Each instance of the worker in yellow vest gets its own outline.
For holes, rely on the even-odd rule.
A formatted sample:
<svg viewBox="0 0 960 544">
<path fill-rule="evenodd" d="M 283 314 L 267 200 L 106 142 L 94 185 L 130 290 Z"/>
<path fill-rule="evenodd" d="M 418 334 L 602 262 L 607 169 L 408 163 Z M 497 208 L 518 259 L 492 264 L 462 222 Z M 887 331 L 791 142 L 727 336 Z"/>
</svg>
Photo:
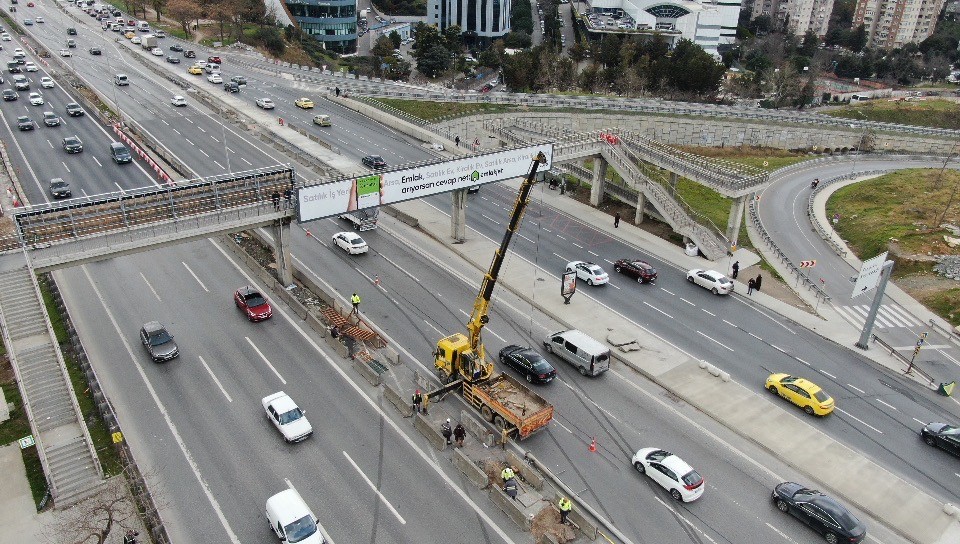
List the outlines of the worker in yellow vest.
<svg viewBox="0 0 960 544">
<path fill-rule="evenodd" d="M 352 314 L 358 315 L 359 307 L 361 300 L 358 294 L 354 293 L 351 297 L 351 302 L 353 307 Z"/>
<path fill-rule="evenodd" d="M 565 497 L 561 497 L 558 503 L 558 507 L 560 512 L 560 520 L 562 524 L 567 524 L 567 518 L 569 514 L 572 509 L 572 503 L 569 499 Z"/>
<path fill-rule="evenodd" d="M 511 467 L 507 466 L 502 470 L 501 475 L 502 480 L 505 482 L 508 480 L 515 478 L 515 473 Z"/>
</svg>

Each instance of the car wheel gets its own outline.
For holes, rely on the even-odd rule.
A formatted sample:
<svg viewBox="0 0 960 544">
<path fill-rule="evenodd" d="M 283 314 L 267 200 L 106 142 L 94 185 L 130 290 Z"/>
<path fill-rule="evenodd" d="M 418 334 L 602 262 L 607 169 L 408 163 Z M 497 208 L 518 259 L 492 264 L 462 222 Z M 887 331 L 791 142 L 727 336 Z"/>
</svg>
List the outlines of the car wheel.
<svg viewBox="0 0 960 544">
<path fill-rule="evenodd" d="M 936 442 L 933 436 L 927 436 L 923 438 L 925 443 L 930 446 L 936 446 Z"/>
<path fill-rule="evenodd" d="M 634 463 L 634 466 L 637 471 L 642 474 L 645 474 L 645 468 L 643 464 L 639 461 L 638 461 Z"/>
<path fill-rule="evenodd" d="M 533 381 L 533 376 L 530 374 L 526 374 L 525 378 L 528 383 L 532 383 Z"/>
<path fill-rule="evenodd" d="M 547 352 L 551 354 L 553 353 L 552 346 L 551 347 L 550 343 L 545 343 L 544 345 Z"/>
<path fill-rule="evenodd" d="M 834 534 L 829 532 L 825 534 L 825 540 L 830 544 L 837 544 L 838 541 L 838 537 Z"/>
<path fill-rule="evenodd" d="M 808 414 L 809 415 L 814 415 L 814 411 L 813 407 L 808 405 L 803 408 L 804 412 Z"/>
<path fill-rule="evenodd" d="M 581 366 L 578 369 L 579 373 L 583 376 L 585 376 L 587 375 L 587 371 L 585 367 Z"/>
<path fill-rule="evenodd" d="M 772 385 L 768 387 L 768 390 L 772 393 L 776 395 L 778 395 L 778 390 L 776 386 Z"/>
<path fill-rule="evenodd" d="M 672 489 L 670 492 L 671 496 L 676 500 L 682 502 L 682 496 L 678 489 Z"/>
<path fill-rule="evenodd" d="M 644 283 L 642 276 L 638 276 L 637 281 L 637 282 L 641 284 Z"/>
<path fill-rule="evenodd" d="M 789 511 L 789 505 L 784 501 L 780 499 L 779 498 L 776 502 L 777 509 L 784 513 L 788 513 Z"/>
<path fill-rule="evenodd" d="M 693 283 L 694 283 L 694 278 L 692 276 L 688 276 L 687 278 L 688 282 Z"/>
<path fill-rule="evenodd" d="M 587 282 L 588 285 L 593 286 L 594 284 L 593 280 L 592 279 L 588 279 Z"/>
<path fill-rule="evenodd" d="M 617 266 L 615 266 L 614 269 L 615 272 L 620 273 L 621 271 L 621 267 Z"/>
<path fill-rule="evenodd" d="M 712 292 L 714 295 L 718 295 L 719 293 L 717 288 L 713 288 L 712 291 Z"/>
</svg>

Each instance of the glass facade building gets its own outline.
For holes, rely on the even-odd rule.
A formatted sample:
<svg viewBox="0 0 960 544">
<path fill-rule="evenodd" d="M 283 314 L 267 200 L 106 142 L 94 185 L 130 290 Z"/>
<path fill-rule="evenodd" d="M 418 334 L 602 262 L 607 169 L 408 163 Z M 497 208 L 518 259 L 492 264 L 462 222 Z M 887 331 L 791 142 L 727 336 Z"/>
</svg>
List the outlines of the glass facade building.
<svg viewBox="0 0 960 544">
<path fill-rule="evenodd" d="M 356 0 L 284 0 L 283 3 L 292 20 L 296 21 L 302 32 L 314 38 L 323 43 L 326 49 L 342 54 L 355 53 L 357 45 L 357 17 Z"/>
</svg>

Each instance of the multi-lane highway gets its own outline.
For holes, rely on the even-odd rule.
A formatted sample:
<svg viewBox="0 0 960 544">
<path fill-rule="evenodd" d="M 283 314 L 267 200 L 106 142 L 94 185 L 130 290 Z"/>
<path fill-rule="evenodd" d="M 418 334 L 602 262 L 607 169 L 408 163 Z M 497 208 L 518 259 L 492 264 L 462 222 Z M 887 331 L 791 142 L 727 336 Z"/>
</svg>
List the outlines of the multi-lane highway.
<svg viewBox="0 0 960 544">
<path fill-rule="evenodd" d="M 164 519 L 178 541 L 262 541 L 270 538 L 260 515 L 264 498 L 290 484 L 299 488 L 335 541 L 405 542 L 414 541 L 508 542 L 526 539 L 481 495 L 461 485 L 457 472 L 428 452 L 407 423 L 383 406 L 376 393 L 319 348 L 315 338 L 281 312 L 266 323 L 248 324 L 233 307 L 229 295 L 236 286 L 255 282 L 214 243 L 207 240 L 57 272 L 70 310 L 139 461 L 155 472 L 170 508 Z M 560 381 L 539 390 L 558 407 L 557 424 L 525 444 L 636 542 L 689 541 L 817 542 L 817 538 L 792 520 L 778 516 L 767 495 L 779 478 L 804 478 L 629 372 L 619 369 L 597 380 L 585 379 L 559 364 Z M 759 387 L 770 371 L 808 374 L 835 396 L 843 412 L 810 423 L 944 500 L 957 500 L 952 459 L 918 443 L 918 422 L 941 418 L 947 410 L 924 389 L 876 368 L 849 351 L 731 297 L 718 298 L 685 283 L 682 271 L 633 245 L 604 234 L 583 221 L 535 203 L 512 250 L 555 274 L 571 259 L 595 260 L 611 271 L 610 261 L 623 256 L 643 256 L 661 270 L 657 285 L 643 285 L 615 276 L 609 286 L 589 290 L 601 303 L 701 357 L 730 370 L 736 380 Z M 422 371 L 437 336 L 460 329 L 475 297 L 478 272 L 452 260 L 429 240 L 391 223 L 366 237 L 374 251 L 352 259 L 320 243 L 345 226 L 326 220 L 309 225 L 316 237 L 295 236 L 293 250 L 296 261 L 341 294 L 364 288 L 364 310 L 405 352 L 404 363 Z M 186 109 L 169 106 L 172 94 L 191 95 L 119 52 L 114 33 L 67 20 L 54 6 L 41 2 L 48 23 L 29 28 L 35 37 L 56 52 L 68 26 L 78 26 L 78 54 L 67 62 L 89 84 L 149 132 L 198 175 L 206 175 L 289 161 L 191 101 Z M 263 123 L 281 115 L 308 129 L 352 160 L 376 152 L 392 164 L 430 159 L 431 151 L 373 120 L 320 100 L 315 90 L 256 71 L 233 70 L 225 53 L 224 75 L 246 75 L 248 86 L 232 96 L 199 76 L 195 84 Z M 691 505 L 675 505 L 633 472 L 627 459 L 638 448 L 650 444 L 673 449 L 707 477 L 706 497 Z M 36 168 L 36 181 L 77 173 L 70 183 L 89 194 L 151 183 L 151 171 L 104 181 L 104 171 L 131 172 L 133 167 L 93 161 L 72 163 L 88 153 L 64 157 L 62 166 L 49 159 L 51 146 L 21 145 L 21 169 Z M 491 354 L 508 343 L 536 344 L 558 325 L 501 291 L 486 336 Z M 308 442 L 287 448 L 262 416 L 259 398 L 282 388 L 307 410 L 317 432 Z M 482 235 L 499 239 L 514 195 L 503 185 L 472 195 L 467 219 Z M 163 367 L 149 363 L 137 344 L 136 328 L 154 318 L 171 327 L 184 355 Z M 105 148 L 111 135 L 88 116 L 75 123 L 89 149 Z M 298 110 L 292 101 L 305 94 L 319 101 L 319 110 L 334 116 L 333 130 L 311 126 L 313 111 Z M 604 444 L 598 456 L 585 455 L 586 438 L 594 435 Z M 252 102 L 265 95 L 278 104 L 273 112 L 258 111 Z M 886 543 L 899 541 L 873 521 L 870 533 Z M 145 57 L 162 68 L 185 73 L 187 62 L 168 66 L 161 57 Z M 115 88 L 113 72 L 129 74 L 131 86 Z M 369 279 L 375 273 L 384 281 L 384 290 L 372 290 Z M 438 214 L 445 213 L 448 199 L 432 198 Z M 90 46 L 103 47 L 102 57 L 83 57 Z M 39 182 L 30 197 L 45 198 Z M 10 132 L 15 142 L 33 135 Z"/>
</svg>

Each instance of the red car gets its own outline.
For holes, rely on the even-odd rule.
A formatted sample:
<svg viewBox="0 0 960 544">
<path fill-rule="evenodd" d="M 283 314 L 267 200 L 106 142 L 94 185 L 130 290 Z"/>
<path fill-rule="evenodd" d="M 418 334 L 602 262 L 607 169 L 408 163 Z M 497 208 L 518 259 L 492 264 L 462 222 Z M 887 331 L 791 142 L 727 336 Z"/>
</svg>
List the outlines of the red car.
<svg viewBox="0 0 960 544">
<path fill-rule="evenodd" d="M 217 56 L 209 56 L 207 60 L 208 63 L 213 63 L 222 64 L 221 57 Z"/>
<path fill-rule="evenodd" d="M 34 2 L 30 2 L 26 5 L 29 7 L 35 7 L 35 6 Z"/>
<path fill-rule="evenodd" d="M 235 292 L 234 299 L 236 306 L 244 311 L 249 320 L 255 322 L 266 320 L 272 317 L 272 308 L 268 302 L 259 291 L 249 286 L 245 286 L 240 288 Z"/>
<path fill-rule="evenodd" d="M 657 270 L 647 262 L 635 259 L 619 259 L 614 264 L 614 270 L 618 272 L 634 278 L 640 283 L 654 283 L 657 277 Z"/>
</svg>

